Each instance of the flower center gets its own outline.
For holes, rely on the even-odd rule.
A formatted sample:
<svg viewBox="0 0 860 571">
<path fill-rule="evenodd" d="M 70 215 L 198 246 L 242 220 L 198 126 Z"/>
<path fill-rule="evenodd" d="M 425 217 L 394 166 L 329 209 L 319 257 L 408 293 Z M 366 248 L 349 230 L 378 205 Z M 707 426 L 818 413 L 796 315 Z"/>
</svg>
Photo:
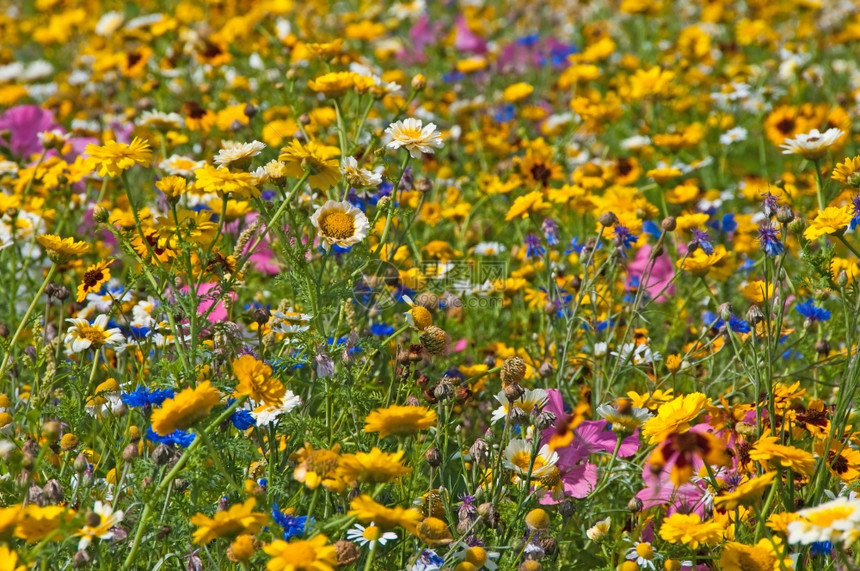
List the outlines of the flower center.
<svg viewBox="0 0 860 571">
<path fill-rule="evenodd" d="M 88 340 L 94 344 L 102 344 L 105 339 L 104 332 L 100 329 L 96 327 L 88 325 L 83 326 L 79 326 L 77 330 L 77 334 L 80 338 Z"/>
<path fill-rule="evenodd" d="M 337 239 L 346 239 L 354 236 L 354 220 L 352 216 L 343 212 L 332 212 L 325 215 L 320 221 L 320 227 L 325 235 Z"/>
<path fill-rule="evenodd" d="M 84 283 L 87 289 L 93 288 L 95 286 L 103 279 L 104 275 L 102 271 L 98 270 L 87 271 L 84 277 Z"/>
<path fill-rule="evenodd" d="M 378 540 L 381 535 L 380 528 L 374 526 L 368 526 L 361 535 L 369 541 L 374 541 Z"/>
<path fill-rule="evenodd" d="M 654 553 L 653 549 L 650 544 L 646 543 L 639 543 L 636 547 L 636 552 L 638 556 L 644 559 L 649 560 L 653 559 Z"/>
</svg>

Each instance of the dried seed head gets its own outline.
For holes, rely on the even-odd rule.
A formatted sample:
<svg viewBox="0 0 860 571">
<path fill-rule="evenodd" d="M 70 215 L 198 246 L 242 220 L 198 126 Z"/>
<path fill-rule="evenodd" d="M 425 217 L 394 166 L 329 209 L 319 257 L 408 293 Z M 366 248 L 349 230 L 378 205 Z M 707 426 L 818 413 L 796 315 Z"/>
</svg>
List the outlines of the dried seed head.
<svg viewBox="0 0 860 571">
<path fill-rule="evenodd" d="M 505 360 L 500 371 L 500 375 L 503 385 L 518 383 L 523 380 L 526 372 L 526 363 L 521 357 L 515 356 Z"/>
</svg>

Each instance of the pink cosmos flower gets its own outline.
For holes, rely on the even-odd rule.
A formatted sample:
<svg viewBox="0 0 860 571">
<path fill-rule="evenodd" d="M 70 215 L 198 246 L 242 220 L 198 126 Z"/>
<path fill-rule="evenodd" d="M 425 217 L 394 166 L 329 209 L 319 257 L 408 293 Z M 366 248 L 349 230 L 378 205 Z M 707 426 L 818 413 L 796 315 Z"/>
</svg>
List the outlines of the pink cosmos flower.
<svg viewBox="0 0 860 571">
<path fill-rule="evenodd" d="M 8 146 L 13 153 L 22 158 L 27 158 L 34 154 L 42 152 L 42 146 L 37 134 L 41 132 L 59 128 L 59 125 L 55 123 L 53 113 L 49 110 L 43 109 L 35 105 L 19 105 L 6 110 L 0 117 L 0 130 L 8 130 L 10 134 Z M 1 140 L 0 144 L 4 144 Z"/>
<path fill-rule="evenodd" d="M 644 245 L 637 253 L 634 259 L 628 266 L 628 274 L 630 279 L 638 279 L 640 283 L 639 287 L 644 287 L 648 295 L 660 302 L 665 301 L 674 294 L 674 286 L 671 282 L 675 269 L 670 258 L 664 253 L 657 257 L 651 270 L 646 283 L 641 283 L 648 266 L 652 250 L 650 245 Z"/>
<path fill-rule="evenodd" d="M 487 52 L 487 42 L 472 32 L 468 25 L 465 17 L 461 15 L 457 16 L 455 28 L 456 30 L 455 48 L 460 51 L 469 52 L 480 55 Z"/>
<path fill-rule="evenodd" d="M 218 284 L 212 283 L 201 283 L 197 290 L 198 299 L 199 301 L 197 311 L 199 315 L 205 314 L 209 309 L 221 296 L 221 292 L 218 288 Z M 228 312 L 222 301 L 218 301 L 216 306 L 208 316 L 208 320 L 212 323 L 217 323 L 227 320 L 228 316 Z M 229 292 L 229 296 L 235 301 L 238 297 L 235 292 Z M 191 289 L 187 285 L 180 290 L 184 293 L 188 293 Z"/>
</svg>

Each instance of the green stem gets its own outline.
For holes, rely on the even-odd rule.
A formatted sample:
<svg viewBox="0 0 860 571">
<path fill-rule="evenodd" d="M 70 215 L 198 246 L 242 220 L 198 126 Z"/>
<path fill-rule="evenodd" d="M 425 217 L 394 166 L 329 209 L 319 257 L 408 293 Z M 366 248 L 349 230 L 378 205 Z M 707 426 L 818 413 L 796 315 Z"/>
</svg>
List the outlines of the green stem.
<svg viewBox="0 0 860 571">
<path fill-rule="evenodd" d="M 11 340 L 0 364 L 0 378 L 1 380 L 8 367 L 8 360 L 11 355 L 15 345 L 28 321 L 31 314 L 45 290 L 47 285 L 53 277 L 57 268 L 57 264 L 52 265 L 26 312 L 19 324 Z"/>
</svg>

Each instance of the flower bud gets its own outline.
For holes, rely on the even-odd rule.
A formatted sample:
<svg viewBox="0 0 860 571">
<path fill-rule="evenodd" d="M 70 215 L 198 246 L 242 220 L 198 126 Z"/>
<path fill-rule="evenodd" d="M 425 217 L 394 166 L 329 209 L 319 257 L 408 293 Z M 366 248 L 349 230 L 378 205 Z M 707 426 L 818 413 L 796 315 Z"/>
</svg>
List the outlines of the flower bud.
<svg viewBox="0 0 860 571">
<path fill-rule="evenodd" d="M 74 470 L 79 474 L 85 471 L 88 465 L 88 462 L 85 456 L 81 452 L 74 461 L 73 466 Z"/>
<path fill-rule="evenodd" d="M 601 215 L 598 220 L 600 224 L 606 227 L 613 226 L 619 222 L 617 216 L 613 212 L 609 211 Z"/>
<path fill-rule="evenodd" d="M 469 452 L 475 462 L 485 465 L 489 457 L 489 446 L 485 440 L 477 438 L 469 450 Z"/>
<path fill-rule="evenodd" d="M 126 462 L 130 462 L 139 455 L 138 451 L 138 447 L 136 444 L 130 443 L 124 449 L 122 453 L 123 460 Z"/>
<path fill-rule="evenodd" d="M 454 387 L 450 381 L 447 377 L 443 377 L 436 386 L 433 392 L 434 397 L 440 401 L 448 400 L 453 396 L 454 392 Z"/>
<path fill-rule="evenodd" d="M 555 414 L 550 411 L 543 411 L 536 415 L 535 423 L 536 427 L 540 430 L 544 430 L 552 426 L 556 422 L 557 418 Z"/>
<path fill-rule="evenodd" d="M 814 346 L 815 352 L 822 356 L 825 357 L 830 354 L 831 348 L 830 343 L 825 339 L 821 339 L 816 342 Z"/>
<path fill-rule="evenodd" d="M 515 382 L 504 387 L 503 391 L 505 395 L 509 402 L 514 402 L 518 400 L 522 397 L 525 392 L 525 389 Z"/>
<path fill-rule="evenodd" d="M 627 509 L 632 512 L 635 513 L 642 511 L 644 505 L 642 500 L 634 495 L 627 504 Z"/>
<path fill-rule="evenodd" d="M 103 224 L 109 221 L 110 212 L 105 208 L 97 204 L 93 209 L 93 218 L 97 223 L 101 223 Z"/>
<path fill-rule="evenodd" d="M 795 218 L 794 213 L 790 207 L 786 206 L 782 206 L 777 209 L 776 217 L 778 222 L 784 224 L 788 224 L 792 222 Z"/>
<path fill-rule="evenodd" d="M 518 406 L 514 405 L 509 408 L 508 415 L 508 421 L 513 425 L 526 425 L 529 421 L 529 415 L 523 409 Z"/>
<path fill-rule="evenodd" d="M 438 449 L 434 446 L 427 450 L 424 456 L 427 463 L 432 467 L 438 467 L 442 462 L 442 456 Z"/>
<path fill-rule="evenodd" d="M 505 360 L 500 371 L 500 375 L 503 385 L 518 383 L 523 380 L 526 372 L 526 363 L 521 357 L 515 356 Z"/>
<path fill-rule="evenodd" d="M 356 562 L 361 556 L 361 552 L 358 546 L 351 542 L 346 540 L 338 540 L 334 545 L 336 551 L 337 563 L 338 567 L 346 567 Z"/>
<path fill-rule="evenodd" d="M 43 488 L 43 492 L 46 499 L 52 504 L 61 504 L 64 500 L 64 495 L 62 487 L 58 480 L 52 478 L 47 482 Z"/>
<path fill-rule="evenodd" d="M 152 452 L 152 460 L 156 465 L 161 466 L 167 464 L 170 459 L 171 454 L 170 450 L 167 446 L 163 444 L 159 444 Z"/>
<path fill-rule="evenodd" d="M 425 89 L 427 84 L 427 79 L 424 75 L 419 73 L 414 76 L 411 81 L 412 88 L 416 91 L 421 91 Z"/>
<path fill-rule="evenodd" d="M 525 516 L 525 522 L 530 529 L 535 530 L 544 530 L 548 528 L 550 523 L 550 519 L 548 514 L 543 508 L 534 508 Z"/>
<path fill-rule="evenodd" d="M 676 217 L 669 216 L 664 218 L 661 222 L 661 227 L 663 231 L 668 232 L 672 232 L 676 229 L 677 225 Z"/>
<path fill-rule="evenodd" d="M 747 321 L 755 325 L 759 323 L 764 320 L 764 315 L 761 309 L 757 305 L 752 305 L 747 312 L 746 317 Z"/>
<path fill-rule="evenodd" d="M 419 339 L 426 350 L 432 355 L 441 355 L 445 353 L 449 344 L 449 337 L 445 331 L 438 327 L 433 325 L 429 325 L 419 334 Z"/>
</svg>

